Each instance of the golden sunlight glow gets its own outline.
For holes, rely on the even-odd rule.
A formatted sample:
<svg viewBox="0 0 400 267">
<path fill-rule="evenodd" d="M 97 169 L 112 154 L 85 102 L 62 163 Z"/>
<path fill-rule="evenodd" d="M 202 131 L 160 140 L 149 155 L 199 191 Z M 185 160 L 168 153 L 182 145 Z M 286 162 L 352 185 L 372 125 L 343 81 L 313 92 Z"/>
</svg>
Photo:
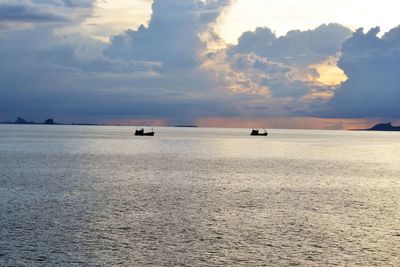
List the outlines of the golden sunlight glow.
<svg viewBox="0 0 400 267">
<path fill-rule="evenodd" d="M 84 26 L 84 31 L 94 38 L 99 40 L 108 41 L 110 36 L 120 33 L 128 29 L 135 29 L 142 24 L 146 25 L 151 15 L 151 5 L 152 1 L 144 0 L 105 0 L 97 2 L 97 8 L 93 17 L 87 20 Z"/>
<path fill-rule="evenodd" d="M 313 79 L 326 85 L 334 86 L 339 85 L 347 80 L 347 77 L 343 70 L 338 67 L 337 64 L 336 59 L 332 58 L 331 58 L 326 61 L 318 64 L 312 65 L 310 67 L 314 68 L 318 71 L 319 75 L 319 77 Z"/>
</svg>

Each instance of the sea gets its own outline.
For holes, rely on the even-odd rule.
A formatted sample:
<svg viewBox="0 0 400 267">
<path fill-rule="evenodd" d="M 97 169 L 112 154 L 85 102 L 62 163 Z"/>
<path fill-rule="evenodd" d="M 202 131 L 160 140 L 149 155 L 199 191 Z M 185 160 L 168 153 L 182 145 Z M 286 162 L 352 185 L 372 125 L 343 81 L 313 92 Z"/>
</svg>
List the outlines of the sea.
<svg viewBox="0 0 400 267">
<path fill-rule="evenodd" d="M 135 127 L 7 125 L 0 125 L 0 266 L 400 266 L 400 133 L 391 132 L 292 130 L 270 129 L 268 137 L 250 137 L 250 129 L 182 128 L 157 128 L 155 137 L 134 137 Z"/>
</svg>

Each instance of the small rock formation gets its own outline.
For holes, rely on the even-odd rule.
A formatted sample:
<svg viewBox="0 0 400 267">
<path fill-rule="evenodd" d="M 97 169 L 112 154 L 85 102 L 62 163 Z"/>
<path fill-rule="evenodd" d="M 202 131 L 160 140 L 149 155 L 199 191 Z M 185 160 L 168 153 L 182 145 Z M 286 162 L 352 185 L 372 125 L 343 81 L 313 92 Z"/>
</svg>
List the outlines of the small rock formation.
<svg viewBox="0 0 400 267">
<path fill-rule="evenodd" d="M 51 125 L 55 124 L 54 120 L 52 119 L 47 119 L 44 123 L 44 124 L 49 125 Z"/>
<path fill-rule="evenodd" d="M 374 131 L 400 131 L 400 126 L 391 126 L 393 125 L 389 122 L 390 123 L 384 123 L 378 124 L 373 127 L 367 130 Z"/>
<path fill-rule="evenodd" d="M 20 117 L 18 117 L 16 121 L 15 120 L 14 124 L 27 124 L 27 121 L 24 119 Z"/>
</svg>

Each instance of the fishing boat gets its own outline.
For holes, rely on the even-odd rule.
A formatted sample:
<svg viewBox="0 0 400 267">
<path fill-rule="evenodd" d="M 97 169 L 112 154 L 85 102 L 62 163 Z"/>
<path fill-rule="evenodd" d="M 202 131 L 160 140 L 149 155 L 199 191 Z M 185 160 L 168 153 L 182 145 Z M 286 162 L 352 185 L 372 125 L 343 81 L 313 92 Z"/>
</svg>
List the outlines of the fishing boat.
<svg viewBox="0 0 400 267">
<path fill-rule="evenodd" d="M 154 136 L 155 134 L 154 130 L 152 128 L 151 132 L 145 132 L 144 128 L 139 128 L 141 129 L 136 129 L 135 132 L 135 136 Z"/>
<path fill-rule="evenodd" d="M 268 132 L 264 129 L 264 132 L 263 133 L 261 132 L 257 129 L 253 129 L 250 135 L 253 136 L 268 136 Z"/>
</svg>

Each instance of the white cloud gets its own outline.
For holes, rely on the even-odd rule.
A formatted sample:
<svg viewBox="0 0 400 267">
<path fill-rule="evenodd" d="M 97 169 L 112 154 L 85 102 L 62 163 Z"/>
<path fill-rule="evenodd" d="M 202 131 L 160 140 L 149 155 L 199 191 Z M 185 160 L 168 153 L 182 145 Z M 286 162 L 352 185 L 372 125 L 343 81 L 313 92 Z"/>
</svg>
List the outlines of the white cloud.
<svg viewBox="0 0 400 267">
<path fill-rule="evenodd" d="M 234 44 L 243 31 L 253 30 L 257 27 L 268 26 L 275 31 L 278 36 L 285 35 L 289 30 L 298 29 L 303 31 L 312 29 L 324 23 L 336 22 L 346 26 L 354 30 L 360 27 L 369 28 L 379 25 L 386 31 L 398 25 L 399 21 L 398 11 L 400 8 L 400 2 L 396 0 L 367 1 L 363 0 L 308 0 L 304 1 L 294 0 L 236 0 L 234 5 L 229 9 L 219 25 L 219 33 L 225 40 Z"/>
</svg>

